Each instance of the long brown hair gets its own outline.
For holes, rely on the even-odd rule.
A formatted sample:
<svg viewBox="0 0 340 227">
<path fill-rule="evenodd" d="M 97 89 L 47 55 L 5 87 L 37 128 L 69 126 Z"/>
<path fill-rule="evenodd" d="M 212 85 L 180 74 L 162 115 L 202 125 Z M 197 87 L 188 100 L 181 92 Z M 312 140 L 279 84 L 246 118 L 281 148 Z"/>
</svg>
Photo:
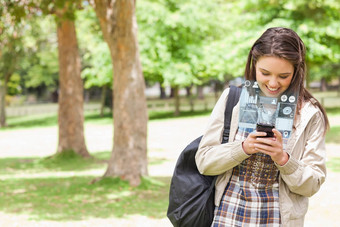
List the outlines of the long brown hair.
<svg viewBox="0 0 340 227">
<path fill-rule="evenodd" d="M 245 71 L 245 79 L 256 81 L 256 72 L 255 67 L 258 59 L 263 56 L 273 56 L 285 59 L 292 63 L 294 68 L 294 72 L 292 80 L 287 92 L 298 92 L 299 96 L 297 105 L 298 113 L 299 114 L 302 107 L 303 101 L 311 101 L 312 104 L 320 109 L 323 115 L 325 126 L 325 132 L 328 130 L 329 126 L 328 118 L 325 110 L 322 106 L 304 86 L 304 82 L 306 74 L 306 66 L 305 57 L 306 49 L 304 44 L 300 37 L 291 29 L 279 27 L 274 27 L 266 30 L 254 43 L 249 53 Z"/>
</svg>

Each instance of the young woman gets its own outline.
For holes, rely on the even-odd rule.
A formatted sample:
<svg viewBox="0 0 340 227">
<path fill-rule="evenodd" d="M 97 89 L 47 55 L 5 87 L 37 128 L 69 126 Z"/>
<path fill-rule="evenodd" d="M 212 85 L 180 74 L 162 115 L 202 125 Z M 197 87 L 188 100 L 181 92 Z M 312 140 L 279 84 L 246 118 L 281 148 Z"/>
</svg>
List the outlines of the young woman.
<svg viewBox="0 0 340 227">
<path fill-rule="evenodd" d="M 245 71 L 245 79 L 256 81 L 260 88 L 263 96 L 278 97 L 285 92 L 298 92 L 299 94 L 294 122 L 291 137 L 287 140 L 283 140 L 281 133 L 276 129 L 272 130 L 274 137 L 270 138 L 263 138 L 267 133 L 255 131 L 249 134 L 238 129 L 239 103 L 233 110 L 229 143 L 221 144 L 223 128 L 224 111 L 229 89 L 225 90 L 216 104 L 210 118 L 210 121 L 196 154 L 196 164 L 202 175 L 218 175 L 215 192 L 215 213 L 212 226 L 289 226 L 296 227 L 303 226 L 304 218 L 308 208 L 308 198 L 318 191 L 326 176 L 325 155 L 325 134 L 329 126 L 325 111 L 317 100 L 303 87 L 306 73 L 305 54 L 305 46 L 300 38 L 292 29 L 276 27 L 266 30 L 250 49 Z"/>
</svg>

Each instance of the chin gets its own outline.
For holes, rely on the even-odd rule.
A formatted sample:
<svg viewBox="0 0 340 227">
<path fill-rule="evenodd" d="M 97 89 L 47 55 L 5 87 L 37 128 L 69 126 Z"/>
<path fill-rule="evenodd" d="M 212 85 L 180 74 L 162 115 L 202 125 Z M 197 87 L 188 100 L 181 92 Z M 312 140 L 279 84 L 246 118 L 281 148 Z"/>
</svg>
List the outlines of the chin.
<svg viewBox="0 0 340 227">
<path fill-rule="evenodd" d="M 279 95 L 282 93 L 271 94 L 273 93 L 266 93 L 264 94 L 268 97 L 270 97 L 274 98 L 279 97 Z"/>
</svg>

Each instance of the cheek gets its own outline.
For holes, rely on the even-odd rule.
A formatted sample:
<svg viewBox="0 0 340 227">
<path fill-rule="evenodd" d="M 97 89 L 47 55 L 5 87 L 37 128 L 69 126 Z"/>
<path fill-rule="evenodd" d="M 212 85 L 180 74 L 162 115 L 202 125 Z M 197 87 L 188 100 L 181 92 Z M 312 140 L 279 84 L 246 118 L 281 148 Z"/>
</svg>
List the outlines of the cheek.
<svg viewBox="0 0 340 227">
<path fill-rule="evenodd" d="M 292 79 L 292 77 L 289 79 L 287 79 L 282 82 L 282 85 L 285 87 L 289 87 L 291 83 Z"/>
<path fill-rule="evenodd" d="M 255 80 L 259 82 L 261 79 L 261 74 L 257 71 L 256 70 Z"/>
</svg>

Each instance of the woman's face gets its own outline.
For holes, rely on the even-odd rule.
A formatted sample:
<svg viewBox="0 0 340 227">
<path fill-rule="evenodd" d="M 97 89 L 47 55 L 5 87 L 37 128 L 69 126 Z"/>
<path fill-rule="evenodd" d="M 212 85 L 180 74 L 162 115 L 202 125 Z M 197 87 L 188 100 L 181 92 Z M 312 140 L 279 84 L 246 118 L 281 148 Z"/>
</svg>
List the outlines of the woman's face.
<svg viewBox="0 0 340 227">
<path fill-rule="evenodd" d="M 256 80 L 261 90 L 265 96 L 270 97 L 277 97 L 287 90 L 292 80 L 294 72 L 294 68 L 292 64 L 288 61 L 282 58 L 275 57 L 271 56 L 263 56 L 258 59 L 256 66 Z"/>
</svg>

